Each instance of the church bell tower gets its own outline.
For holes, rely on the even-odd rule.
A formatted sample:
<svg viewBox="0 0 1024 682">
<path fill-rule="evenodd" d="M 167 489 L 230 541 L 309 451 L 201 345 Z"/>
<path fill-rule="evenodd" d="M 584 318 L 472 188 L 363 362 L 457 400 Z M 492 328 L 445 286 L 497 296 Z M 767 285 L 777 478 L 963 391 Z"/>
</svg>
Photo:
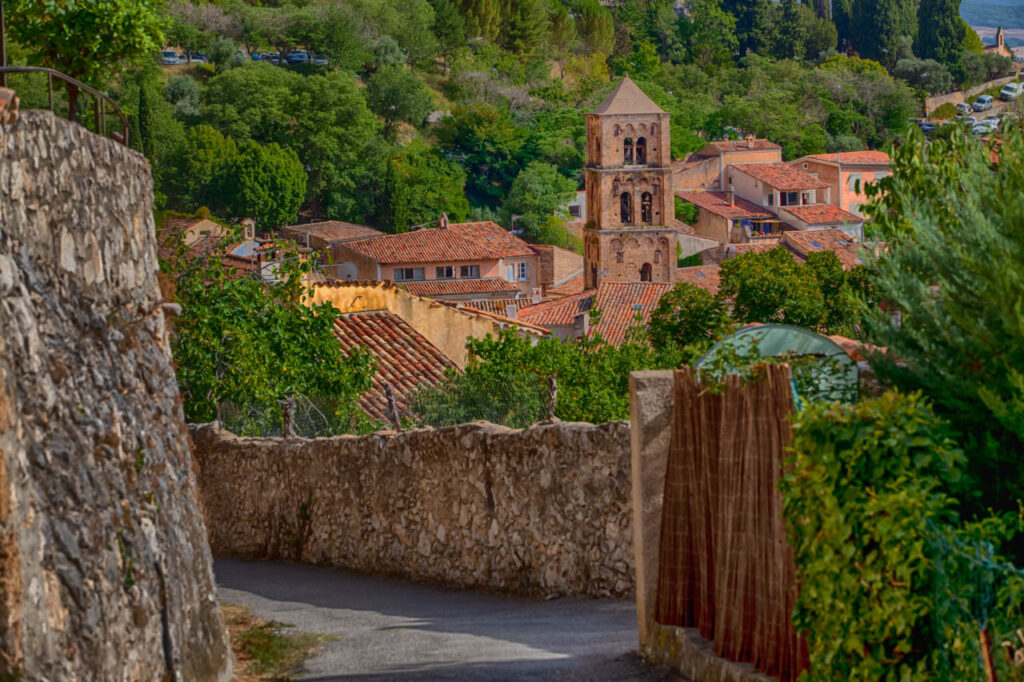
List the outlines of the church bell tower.
<svg viewBox="0 0 1024 682">
<path fill-rule="evenodd" d="M 676 236 L 671 168 L 669 114 L 656 105 L 627 75 L 600 106 L 587 116 L 587 149 L 586 184 L 588 221 L 584 231 L 585 289 L 594 289 L 602 282 L 673 282 L 676 268 Z"/>
</svg>

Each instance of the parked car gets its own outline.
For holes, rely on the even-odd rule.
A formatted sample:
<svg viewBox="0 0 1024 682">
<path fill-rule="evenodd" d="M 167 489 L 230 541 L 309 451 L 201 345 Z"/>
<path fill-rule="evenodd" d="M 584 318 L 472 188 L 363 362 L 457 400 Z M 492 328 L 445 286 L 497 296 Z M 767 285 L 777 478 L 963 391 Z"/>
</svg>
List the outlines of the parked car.
<svg viewBox="0 0 1024 682">
<path fill-rule="evenodd" d="M 328 60 L 323 54 L 319 53 L 314 53 L 310 62 L 311 64 L 318 65 L 328 65 Z"/>
<path fill-rule="evenodd" d="M 934 132 L 938 127 L 938 125 L 931 121 L 923 120 L 918 122 L 918 127 L 926 134 L 930 134 Z"/>
<path fill-rule="evenodd" d="M 191 61 L 195 63 L 208 63 L 208 57 L 204 53 L 200 52 L 192 52 L 191 55 Z"/>
<path fill-rule="evenodd" d="M 279 65 L 281 60 L 280 59 L 280 55 L 277 53 L 263 53 L 261 56 L 263 60 L 268 62 L 274 65 Z"/>
<path fill-rule="evenodd" d="M 979 112 L 991 109 L 994 102 L 992 95 L 979 95 L 971 107 L 976 111 Z"/>
<path fill-rule="evenodd" d="M 180 63 L 178 56 L 176 52 L 172 50 L 161 51 L 161 60 L 162 64 L 167 65 L 175 65 Z"/>
<path fill-rule="evenodd" d="M 1007 101 L 1013 100 L 1020 96 L 1024 90 L 1024 86 L 1020 83 L 1006 83 L 1000 91 L 1000 99 Z"/>
<path fill-rule="evenodd" d="M 955 105 L 955 111 L 958 116 L 965 116 L 970 114 L 974 111 L 969 104 L 965 102 L 960 102 Z"/>
<path fill-rule="evenodd" d="M 297 64 L 308 63 L 309 57 L 305 51 L 291 51 L 286 54 L 285 60 L 290 64 Z"/>
<path fill-rule="evenodd" d="M 972 125 L 972 133 L 976 135 L 987 135 L 995 132 L 998 128 L 998 122 L 987 119 Z"/>
</svg>

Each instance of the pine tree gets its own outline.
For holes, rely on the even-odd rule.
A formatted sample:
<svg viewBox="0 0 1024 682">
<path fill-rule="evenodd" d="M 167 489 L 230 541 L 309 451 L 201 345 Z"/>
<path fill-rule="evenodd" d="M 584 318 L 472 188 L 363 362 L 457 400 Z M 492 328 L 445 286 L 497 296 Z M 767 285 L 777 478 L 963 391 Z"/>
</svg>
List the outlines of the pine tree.
<svg viewBox="0 0 1024 682">
<path fill-rule="evenodd" d="M 837 49 L 844 50 L 851 44 L 851 37 L 853 6 L 853 0 L 832 0 L 832 20 L 835 25 L 837 32 L 838 42 Z"/>
<path fill-rule="evenodd" d="M 736 32 L 739 43 L 739 52 L 741 56 L 750 51 L 761 53 L 769 46 L 771 34 L 771 17 L 773 6 L 772 0 L 725 0 L 722 7 L 736 18 Z"/>
<path fill-rule="evenodd" d="M 577 32 L 581 40 L 583 50 L 585 54 L 591 54 L 598 53 L 606 55 L 610 55 L 614 47 L 614 21 L 610 12 L 599 4 L 598 0 L 584 0 L 579 6 L 577 16 Z"/>
<path fill-rule="evenodd" d="M 499 0 L 457 0 L 457 4 L 465 19 L 467 37 L 471 39 L 478 38 L 493 42 L 500 32 L 501 24 L 501 8 Z"/>
<path fill-rule="evenodd" d="M 516 54 L 528 54 L 533 52 L 539 45 L 544 36 L 547 25 L 547 13 L 544 6 L 544 0 L 503 0 L 501 10 L 502 23 L 499 39 L 501 46 Z"/>
<path fill-rule="evenodd" d="M 961 69 L 963 46 L 966 35 L 966 27 L 959 14 L 960 0 L 921 0 L 918 10 L 918 32 L 915 53 L 922 59 L 930 58 L 946 65 L 953 73 Z"/>
<path fill-rule="evenodd" d="M 443 66 L 445 71 L 447 70 L 449 57 L 457 49 L 464 46 L 466 42 L 466 25 L 465 20 L 451 0 L 430 0 L 434 10 L 434 18 L 432 29 L 440 47 L 440 53 L 443 58 Z"/>
<path fill-rule="evenodd" d="M 796 0 L 783 0 L 777 9 L 778 19 L 774 22 L 775 32 L 771 51 L 773 56 L 780 59 L 802 59 L 805 54 L 805 46 L 807 34 L 801 14 L 801 9 Z"/>
</svg>

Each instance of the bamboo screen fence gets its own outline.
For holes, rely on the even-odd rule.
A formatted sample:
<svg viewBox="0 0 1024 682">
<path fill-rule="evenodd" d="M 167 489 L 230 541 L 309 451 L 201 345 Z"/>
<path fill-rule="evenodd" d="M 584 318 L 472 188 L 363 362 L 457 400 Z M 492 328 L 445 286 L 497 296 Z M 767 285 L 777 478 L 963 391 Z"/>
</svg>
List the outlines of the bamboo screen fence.
<svg viewBox="0 0 1024 682">
<path fill-rule="evenodd" d="M 763 672 L 785 681 L 795 680 L 808 663 L 806 643 L 797 635 L 791 619 L 796 597 L 795 564 L 786 540 L 779 483 L 786 448 L 792 442 L 788 416 L 793 410 L 789 367 L 781 365 L 766 365 L 760 379 L 747 383 L 735 375 L 726 377 L 724 391 L 713 392 L 700 383 L 694 370 L 687 368 L 675 373 L 675 402 L 673 432 L 667 470 L 661 532 L 658 589 L 655 618 L 661 624 L 698 628 L 703 637 L 711 641 L 716 656 L 750 663 Z"/>
</svg>

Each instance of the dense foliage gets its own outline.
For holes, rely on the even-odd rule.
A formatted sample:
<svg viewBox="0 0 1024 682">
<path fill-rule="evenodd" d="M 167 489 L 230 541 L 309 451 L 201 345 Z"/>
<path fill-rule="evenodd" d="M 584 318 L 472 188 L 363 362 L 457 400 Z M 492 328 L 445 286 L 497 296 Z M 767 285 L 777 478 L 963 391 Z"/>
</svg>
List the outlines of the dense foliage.
<svg viewBox="0 0 1024 682">
<path fill-rule="evenodd" d="M 889 349 L 892 355 L 874 359 L 879 375 L 907 390 L 922 390 L 936 403 L 936 409 L 951 421 L 968 455 L 968 471 L 974 483 L 964 493 L 967 508 L 979 511 L 989 507 L 1013 511 L 1024 496 L 1024 473 L 1019 465 L 1019 455 L 1024 449 L 1024 320 L 1020 306 L 1021 281 L 1024 276 L 1024 211 L 1018 198 L 1024 190 L 1024 134 L 1018 125 L 1004 129 L 995 164 L 990 150 L 960 134 L 928 144 L 918 138 L 894 153 L 894 175 L 881 183 L 867 209 L 890 249 L 877 262 L 872 280 L 878 297 L 896 304 L 903 312 L 899 326 L 880 313 L 870 316 L 870 339 Z"/>
<path fill-rule="evenodd" d="M 1020 625 L 1024 595 L 1024 573 L 996 557 L 994 550 L 1008 530 L 1005 522 L 997 518 L 960 526 L 950 490 L 958 486 L 964 455 L 952 441 L 946 424 L 931 411 L 921 396 L 890 394 L 854 405 L 813 404 L 795 415 L 793 453 L 782 486 L 787 525 L 798 568 L 799 595 L 795 621 L 810 647 L 810 680 L 859 679 L 883 680 L 983 679 L 978 632 L 986 628 L 994 638 Z"/>
</svg>

